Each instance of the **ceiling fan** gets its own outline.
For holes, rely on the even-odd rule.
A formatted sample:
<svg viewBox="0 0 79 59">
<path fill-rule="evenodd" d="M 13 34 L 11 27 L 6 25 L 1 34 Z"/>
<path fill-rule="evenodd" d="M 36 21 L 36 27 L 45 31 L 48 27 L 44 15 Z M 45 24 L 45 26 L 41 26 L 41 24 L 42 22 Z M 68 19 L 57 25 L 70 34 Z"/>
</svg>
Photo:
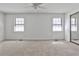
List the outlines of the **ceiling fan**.
<svg viewBox="0 0 79 59">
<path fill-rule="evenodd" d="M 45 6 L 41 6 L 44 4 L 42 3 L 32 3 L 32 6 L 27 6 L 30 7 L 34 7 L 32 8 L 36 9 L 40 8 L 45 9 Z"/>
</svg>

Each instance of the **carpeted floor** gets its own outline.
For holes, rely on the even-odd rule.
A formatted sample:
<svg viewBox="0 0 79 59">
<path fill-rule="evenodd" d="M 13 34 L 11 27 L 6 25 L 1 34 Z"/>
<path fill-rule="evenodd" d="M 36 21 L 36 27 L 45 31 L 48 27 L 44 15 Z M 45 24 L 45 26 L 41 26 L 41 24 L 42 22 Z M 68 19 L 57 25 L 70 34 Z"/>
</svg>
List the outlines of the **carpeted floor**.
<svg viewBox="0 0 79 59">
<path fill-rule="evenodd" d="M 79 56 L 79 46 L 69 42 L 61 41 L 2 41 L 4 42 L 0 42 L 0 55 L 3 56 Z"/>
</svg>

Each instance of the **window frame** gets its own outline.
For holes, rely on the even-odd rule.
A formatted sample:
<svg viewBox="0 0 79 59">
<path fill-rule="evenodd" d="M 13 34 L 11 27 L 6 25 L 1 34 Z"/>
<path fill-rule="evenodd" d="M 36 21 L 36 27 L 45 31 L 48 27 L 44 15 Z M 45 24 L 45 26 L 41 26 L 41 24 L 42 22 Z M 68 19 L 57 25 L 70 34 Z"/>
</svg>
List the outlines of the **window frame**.
<svg viewBox="0 0 79 59">
<path fill-rule="evenodd" d="M 55 32 L 59 32 L 63 31 L 63 26 L 62 28 L 63 23 L 62 22 L 62 18 L 60 17 L 54 17 L 52 20 L 52 31 Z M 61 24 L 53 24 L 53 19 L 56 18 L 60 18 Z M 61 30 L 54 30 L 53 27 L 55 26 L 60 26 L 61 28 Z"/>
<path fill-rule="evenodd" d="M 17 31 L 15 30 L 16 26 L 23 26 L 24 29 L 24 24 L 26 23 L 20 24 L 16 24 L 16 19 L 19 18 L 23 18 L 23 20 L 25 19 L 22 17 L 16 17 L 15 20 L 14 28 L 14 32 L 24 32 L 24 30 L 22 31 Z M 20 22 L 20 21 L 19 20 L 19 22 Z M 24 22 L 25 21 L 23 21 L 23 22 Z"/>
</svg>

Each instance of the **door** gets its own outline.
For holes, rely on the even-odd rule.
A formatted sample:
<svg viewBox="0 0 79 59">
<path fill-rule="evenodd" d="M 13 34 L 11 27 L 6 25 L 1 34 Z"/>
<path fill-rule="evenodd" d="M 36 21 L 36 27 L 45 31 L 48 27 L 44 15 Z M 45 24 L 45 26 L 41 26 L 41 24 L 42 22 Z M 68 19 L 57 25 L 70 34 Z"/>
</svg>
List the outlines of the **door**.
<svg viewBox="0 0 79 59">
<path fill-rule="evenodd" d="M 79 44 L 79 12 L 75 13 L 74 14 L 70 16 L 70 30 L 71 28 L 70 33 L 71 42 L 76 43 L 74 44 Z"/>
</svg>

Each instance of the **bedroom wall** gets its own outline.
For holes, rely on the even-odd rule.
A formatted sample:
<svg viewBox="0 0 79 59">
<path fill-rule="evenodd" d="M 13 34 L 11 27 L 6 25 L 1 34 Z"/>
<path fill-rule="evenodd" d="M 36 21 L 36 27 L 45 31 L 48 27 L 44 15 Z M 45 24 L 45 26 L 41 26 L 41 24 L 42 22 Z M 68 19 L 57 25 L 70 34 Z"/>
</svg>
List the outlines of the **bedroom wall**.
<svg viewBox="0 0 79 59">
<path fill-rule="evenodd" d="M 6 14 L 5 19 L 5 25 L 6 23 L 5 28 L 5 39 L 24 39 L 28 40 L 28 39 L 30 40 L 35 39 L 33 40 L 38 40 L 41 39 L 39 40 L 43 39 L 41 40 L 45 39 L 44 40 L 48 39 L 46 40 L 51 39 L 64 39 L 65 38 L 64 35 L 65 34 L 64 31 L 64 14 L 62 13 L 30 13 L 20 14 L 16 13 L 18 14 Z M 25 20 L 25 29 L 24 30 L 26 31 L 22 32 L 14 32 L 14 24 L 16 17 L 23 17 Z M 54 17 L 61 17 L 62 18 L 63 26 L 63 31 L 59 32 L 53 32 L 52 29 L 52 22 L 51 22 Z"/>
<path fill-rule="evenodd" d="M 5 16 L 4 13 L 0 12 L 0 41 L 4 40 L 4 20 Z"/>
</svg>

